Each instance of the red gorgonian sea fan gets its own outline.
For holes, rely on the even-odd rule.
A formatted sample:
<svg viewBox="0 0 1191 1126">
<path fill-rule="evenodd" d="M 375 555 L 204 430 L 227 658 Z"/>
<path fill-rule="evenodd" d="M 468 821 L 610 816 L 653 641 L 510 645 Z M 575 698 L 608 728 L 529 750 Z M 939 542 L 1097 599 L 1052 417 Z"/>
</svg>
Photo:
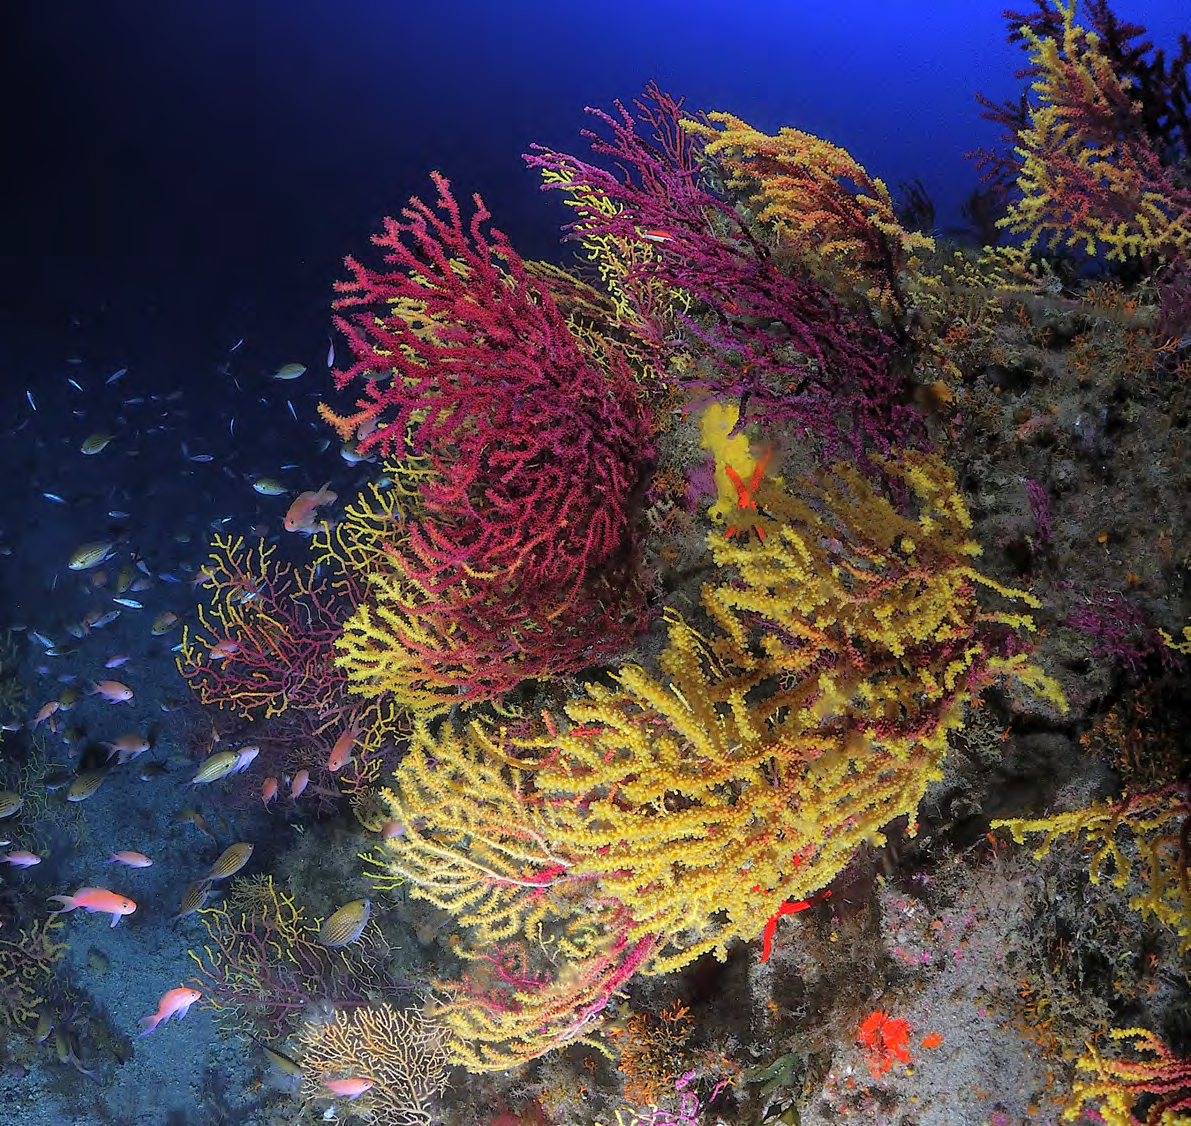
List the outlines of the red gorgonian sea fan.
<svg viewBox="0 0 1191 1126">
<path fill-rule="evenodd" d="M 436 618 L 426 628 L 483 658 L 499 660 L 510 644 L 525 671 L 553 672 L 526 658 L 532 637 L 510 638 L 505 626 L 526 618 L 563 627 L 575 667 L 616 649 L 643 625 L 644 599 L 637 580 L 638 510 L 653 462 L 652 428 L 627 361 L 611 342 L 581 347 L 547 288 L 533 277 L 504 234 L 484 226 L 491 216 L 477 194 L 474 214 L 466 225 L 446 179 L 435 172 L 436 207 L 415 199 L 372 240 L 385 251 L 386 270 L 375 270 L 349 257 L 351 280 L 337 283 L 336 324 L 349 340 L 355 363 L 333 374 L 337 390 L 359 387 L 355 413 L 340 415 L 323 404 L 319 410 L 344 439 L 418 466 L 419 500 L 390 556 L 420 593 L 406 612 Z M 568 662 L 542 628 L 542 645 Z"/>
</svg>

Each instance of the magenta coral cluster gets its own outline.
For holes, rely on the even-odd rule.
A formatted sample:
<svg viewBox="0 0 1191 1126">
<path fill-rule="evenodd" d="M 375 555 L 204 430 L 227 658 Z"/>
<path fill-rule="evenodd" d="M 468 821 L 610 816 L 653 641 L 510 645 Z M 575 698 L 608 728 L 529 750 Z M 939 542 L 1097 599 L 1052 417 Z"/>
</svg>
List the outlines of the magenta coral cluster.
<svg viewBox="0 0 1191 1126">
<path fill-rule="evenodd" d="M 625 357 L 610 342 L 585 353 L 548 290 L 534 280 L 504 234 L 484 227 L 490 215 L 478 196 L 466 227 L 446 179 L 436 173 L 437 207 L 415 199 L 372 240 L 384 250 L 387 269 L 378 270 L 348 258 L 352 279 L 338 284 L 337 325 L 349 339 L 355 363 L 333 375 L 337 390 L 362 386 L 356 414 L 332 419 L 346 437 L 357 433 L 361 453 L 374 447 L 421 465 L 420 500 L 400 562 L 425 596 L 425 612 L 439 619 L 432 630 L 490 661 L 514 656 L 520 675 L 582 665 L 598 653 L 614 652 L 644 624 L 644 599 L 639 584 L 637 514 L 654 458 L 651 422 Z M 552 623 L 535 636 L 543 652 L 526 653 L 525 620 Z"/>
<path fill-rule="evenodd" d="M 664 341 L 671 356 L 684 348 L 703 357 L 680 378 L 683 385 L 715 397 L 738 396 L 764 425 L 785 421 L 799 435 L 819 439 L 819 453 L 826 463 L 842 457 L 865 466 L 862 450 L 921 445 L 922 427 L 918 411 L 906 401 L 904 382 L 894 365 L 895 341 L 861 313 L 845 306 L 806 271 L 785 274 L 725 196 L 716 191 L 701 156 L 704 142 L 681 128 L 682 103 L 653 86 L 635 104 L 636 116 L 617 101 L 617 116 L 588 107 L 608 135 L 585 129 L 594 154 L 611 160 L 618 172 L 537 145 L 525 158 L 529 166 L 553 172 L 543 189 L 568 190 L 573 183 L 613 204 L 613 209 L 586 205 L 582 197 L 573 201 L 578 219 L 567 228 L 575 239 L 650 240 L 652 253 L 634 261 L 622 286 L 638 317 L 637 329 L 647 341 Z M 668 305 L 659 310 L 655 296 L 659 289 L 683 293 L 689 313 Z"/>
</svg>

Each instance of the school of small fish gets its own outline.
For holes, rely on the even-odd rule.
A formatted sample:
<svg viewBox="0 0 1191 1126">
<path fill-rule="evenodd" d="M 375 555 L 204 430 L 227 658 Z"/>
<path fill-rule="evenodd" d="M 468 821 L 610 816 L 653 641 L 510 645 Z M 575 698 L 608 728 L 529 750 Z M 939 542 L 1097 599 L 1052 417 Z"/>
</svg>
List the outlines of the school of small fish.
<svg viewBox="0 0 1191 1126">
<path fill-rule="evenodd" d="M 248 465 L 260 416 L 313 433 L 312 460 L 330 449 L 313 411 L 318 391 L 300 392 L 307 365 L 291 361 L 241 375 L 244 340 L 237 340 L 215 372 L 227 388 L 224 411 L 214 420 L 234 443 L 224 455 L 214 433 L 201 443 L 183 393 L 139 392 L 146 376 L 132 364 L 94 373 L 76 358 L 61 387 L 24 391 L 29 413 L 14 433 L 56 416 L 74 420 L 75 434 L 38 438 L 47 449 L 57 442 L 56 470 L 37 476 L 31 495 L 44 510 L 37 520 L 62 547 L 48 592 L 53 609 L 34 624 L 15 626 L 15 636 L 24 637 L 43 690 L 24 721 L 4 725 L 46 742 L 48 767 L 17 785 L 0 789 L 0 871 L 55 873 L 67 860 L 79 867 L 85 848 L 68 857 L 55 841 L 33 843 L 24 829 L 32 794 L 37 811 L 50 799 L 79 812 L 119 807 L 106 788 L 169 780 L 177 797 L 228 786 L 228 779 L 253 768 L 260 746 L 216 744 L 183 775 L 181 755 L 160 737 L 154 712 L 169 716 L 185 704 L 161 693 L 160 677 L 151 675 L 148 655 L 161 652 L 193 607 L 187 591 L 210 581 L 200 555 L 213 532 L 229 524 L 241 506 L 249 507 L 257 536 L 277 544 L 288 535 L 309 536 L 332 525 L 338 496 L 329 485 L 304 489 L 299 463 Z M 93 857 L 94 882 L 44 889 L 46 915 L 98 915 L 112 926 L 145 913 L 142 892 L 127 893 L 161 869 L 161 853 L 177 844 L 145 839 L 144 820 L 128 807 L 129 816 L 102 831 L 113 843 Z M 183 925 L 253 860 L 255 842 L 239 839 L 177 880 L 174 902 L 165 911 L 156 892 L 149 899 L 152 915 Z M 98 1082 L 94 1068 L 84 1066 L 85 1051 L 63 1006 L 44 1004 L 37 1010 L 36 1043 L 54 1042 L 59 1060 Z M 333 911 L 317 930 L 318 942 L 337 950 L 359 940 L 372 916 L 369 900 L 354 900 Z M 296 810 L 311 784 L 309 768 L 301 767 L 261 779 L 259 817 L 275 817 L 274 801 Z M 162 505 L 175 478 L 189 494 L 210 502 L 220 492 L 232 510 L 196 518 L 183 515 L 176 532 L 161 534 Z M 182 983 L 165 991 L 141 1023 L 145 1037 L 202 1001 L 202 991 Z M 360 729 L 347 722 L 329 745 L 310 753 L 309 765 L 335 773 L 350 764 Z M 172 818 L 181 840 L 202 842 L 183 846 L 213 850 L 218 836 L 200 810 L 186 807 Z M 125 472 L 149 447 L 178 467 L 160 478 Z M 355 1100 L 373 1085 L 371 1079 L 326 1078 L 327 1095 Z M 241 645 L 228 636 L 212 643 L 206 658 L 215 664 L 235 661 Z M 302 1074 L 301 1063 L 262 1042 L 264 1056 L 284 1073 Z M 376 460 L 359 456 L 354 439 L 337 451 L 348 467 Z M 103 973 L 112 959 L 93 949 L 87 965 Z M 236 594 L 247 604 L 257 593 L 246 588 Z M 324 361 L 330 369 L 336 360 L 332 341 Z M 170 513 L 189 513 L 195 506 L 179 503 Z"/>
</svg>

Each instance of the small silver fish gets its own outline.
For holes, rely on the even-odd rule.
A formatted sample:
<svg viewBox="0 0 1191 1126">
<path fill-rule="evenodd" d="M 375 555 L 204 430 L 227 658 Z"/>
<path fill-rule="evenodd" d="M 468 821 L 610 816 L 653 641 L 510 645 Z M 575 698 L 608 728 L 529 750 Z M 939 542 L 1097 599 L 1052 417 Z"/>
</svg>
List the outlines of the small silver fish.
<svg viewBox="0 0 1191 1126">
<path fill-rule="evenodd" d="M 139 601 L 135 599 L 124 597 L 114 597 L 113 601 L 122 606 L 133 609 L 139 609 L 143 608 L 143 604 Z"/>
<path fill-rule="evenodd" d="M 105 385 L 109 385 L 115 383 L 127 373 L 128 369 L 126 367 L 120 369 L 109 376 L 105 382 Z"/>
</svg>

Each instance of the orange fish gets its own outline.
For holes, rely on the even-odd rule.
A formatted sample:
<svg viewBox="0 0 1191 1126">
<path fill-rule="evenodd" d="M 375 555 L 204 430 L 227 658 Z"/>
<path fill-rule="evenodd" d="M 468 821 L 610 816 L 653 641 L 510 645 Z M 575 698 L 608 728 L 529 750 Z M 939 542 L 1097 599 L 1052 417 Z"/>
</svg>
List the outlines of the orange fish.
<svg viewBox="0 0 1191 1126">
<path fill-rule="evenodd" d="M 60 709 L 60 700 L 53 700 L 44 704 L 39 710 L 31 726 L 34 729 Z"/>
<path fill-rule="evenodd" d="M 118 764 L 124 764 L 150 749 L 151 743 L 149 739 L 139 734 L 132 733 L 121 736 L 113 742 L 108 742 L 104 744 L 109 750 L 108 760 L 118 755 Z"/>
<path fill-rule="evenodd" d="M 73 895 L 60 894 L 48 897 L 50 901 L 62 902 L 63 907 L 49 913 L 54 914 L 66 913 L 82 906 L 89 912 L 109 913 L 112 917 L 111 927 L 115 927 L 122 916 L 132 914 L 136 909 L 136 904 L 131 900 L 107 889 L 86 887 L 78 889 Z"/>
<path fill-rule="evenodd" d="M 323 1085 L 337 1095 L 353 1100 L 374 1086 L 374 1081 L 361 1078 L 351 1077 L 331 1080 L 323 1079 Z"/>
<path fill-rule="evenodd" d="M 315 515 L 318 508 L 332 504 L 338 499 L 336 494 L 330 490 L 330 481 L 319 490 L 302 492 L 291 504 L 284 519 L 284 525 L 287 531 L 311 535 L 327 525 L 325 520 L 315 521 Z"/>
<path fill-rule="evenodd" d="M 130 867 L 139 868 L 144 868 L 152 865 L 152 860 L 143 854 L 135 851 L 126 850 L 113 853 L 107 863 L 120 863 Z"/>
<path fill-rule="evenodd" d="M 183 1019 L 192 1005 L 202 997 L 200 990 L 183 987 L 168 990 L 160 1000 L 157 1012 L 142 1019 L 141 1023 L 146 1027 L 140 1034 L 143 1036 L 153 1032 L 158 1025 L 176 1015 L 179 1020 Z"/>
<path fill-rule="evenodd" d="M 267 807 L 272 800 L 276 797 L 278 790 L 279 783 L 277 777 L 268 777 L 263 781 L 261 793 L 263 804 Z"/>
<path fill-rule="evenodd" d="M 41 857 L 30 852 L 18 850 L 10 852 L 0 858 L 0 862 L 9 863 L 15 867 L 26 868 L 41 863 Z"/>
<path fill-rule="evenodd" d="M 224 660 L 237 652 L 240 646 L 238 642 L 230 639 L 225 639 L 212 646 L 208 653 L 209 659 L 213 661 Z"/>
<path fill-rule="evenodd" d="M 101 694 L 109 703 L 117 703 L 130 701 L 134 694 L 131 688 L 121 682 L 108 680 L 97 682 L 91 690 L 92 694 Z"/>
<path fill-rule="evenodd" d="M 339 736 L 332 749 L 326 765 L 329 771 L 336 772 L 350 761 L 354 744 L 359 734 L 359 724 L 357 720 Z"/>
<path fill-rule="evenodd" d="M 305 768 L 297 772 L 293 777 L 290 790 L 291 797 L 295 799 L 299 797 L 305 790 L 309 782 L 309 772 Z"/>
</svg>

